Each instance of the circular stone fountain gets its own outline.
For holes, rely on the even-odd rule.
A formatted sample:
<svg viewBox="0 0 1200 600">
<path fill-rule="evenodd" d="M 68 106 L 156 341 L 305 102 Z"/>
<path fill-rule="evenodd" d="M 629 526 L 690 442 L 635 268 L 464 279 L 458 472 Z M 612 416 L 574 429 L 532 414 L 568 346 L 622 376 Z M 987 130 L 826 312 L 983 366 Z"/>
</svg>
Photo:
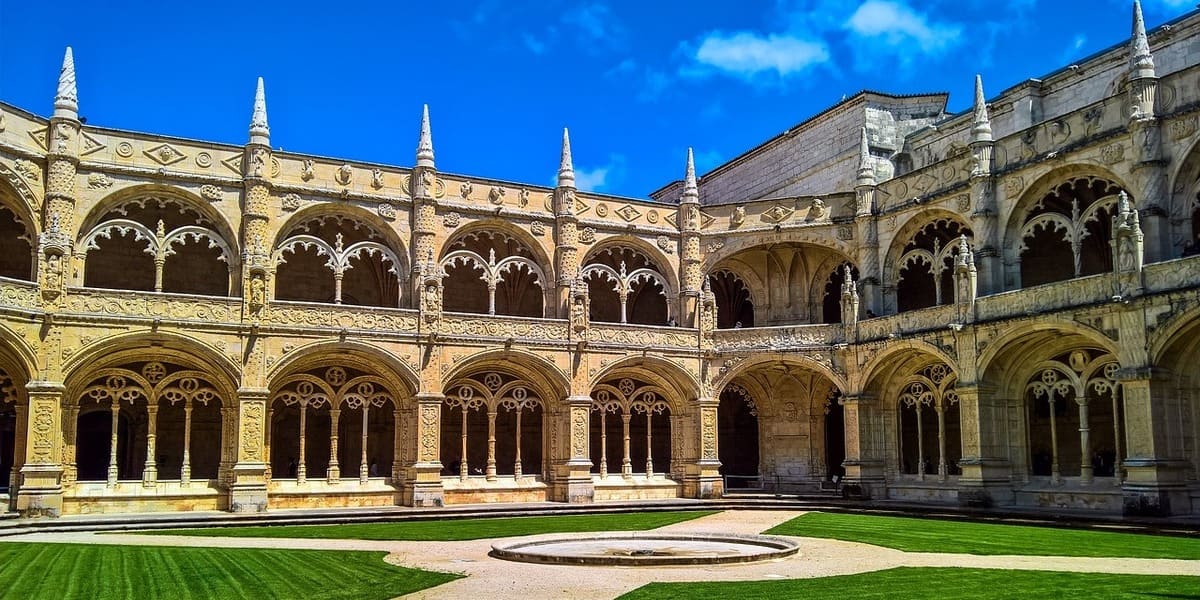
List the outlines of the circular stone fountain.
<svg viewBox="0 0 1200 600">
<path fill-rule="evenodd" d="M 779 537 L 746 535 L 647 533 L 607 533 L 564 536 L 544 536 L 494 544 L 490 555 L 505 560 L 551 564 L 621 566 L 705 565 L 752 562 L 791 556 L 799 551 L 799 545 L 794 541 Z"/>
</svg>

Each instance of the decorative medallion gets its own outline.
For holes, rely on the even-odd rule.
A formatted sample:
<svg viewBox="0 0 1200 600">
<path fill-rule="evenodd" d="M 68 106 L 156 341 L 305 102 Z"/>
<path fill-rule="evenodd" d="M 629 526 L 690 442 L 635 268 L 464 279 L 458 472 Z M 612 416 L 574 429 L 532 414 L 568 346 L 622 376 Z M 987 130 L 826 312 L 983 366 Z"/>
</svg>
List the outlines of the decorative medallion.
<svg viewBox="0 0 1200 600">
<path fill-rule="evenodd" d="M 166 166 L 179 162 L 187 158 L 182 152 L 170 145 L 163 143 L 143 151 L 143 154 L 161 165 Z"/>
<path fill-rule="evenodd" d="M 586 227 L 579 232 L 579 242 L 586 244 L 591 244 L 595 242 L 595 238 L 596 232 L 592 227 Z"/>
<path fill-rule="evenodd" d="M 196 155 L 195 161 L 196 165 L 202 168 L 209 168 L 212 164 L 213 160 L 211 155 L 207 152 L 201 152 Z"/>
<path fill-rule="evenodd" d="M 134 152 L 133 146 L 128 142 L 120 142 L 115 148 L 115 153 L 122 158 L 129 158 L 133 156 Z"/>
<path fill-rule="evenodd" d="M 848 241 L 854 239 L 854 233 L 853 228 L 849 225 L 842 225 L 838 226 L 836 235 L 839 240 Z"/>
<path fill-rule="evenodd" d="M 396 209 L 389 203 L 385 202 L 383 203 L 379 203 L 377 207 L 377 214 L 381 217 L 387 220 L 396 220 Z"/>
<path fill-rule="evenodd" d="M 91 189 L 102 189 L 107 188 L 113 185 L 113 181 L 107 177 L 107 175 L 103 173 L 92 173 L 87 178 L 88 187 Z"/>
<path fill-rule="evenodd" d="M 1101 160 L 1107 164 L 1115 164 L 1124 160 L 1125 156 L 1125 147 L 1120 143 L 1116 143 L 1104 147 L 1100 150 Z"/>
<path fill-rule="evenodd" d="M 209 201 L 220 201 L 222 198 L 222 194 L 220 188 L 214 185 L 202 185 L 200 188 L 200 195 L 205 199 Z"/>
<path fill-rule="evenodd" d="M 443 219 L 443 223 L 444 227 L 451 229 L 459 226 L 461 218 L 458 212 L 451 212 L 444 215 Z"/>
<path fill-rule="evenodd" d="M 334 178 L 337 183 L 344 186 L 348 186 L 351 182 L 353 177 L 353 171 L 351 165 L 343 163 L 337 170 L 336 169 Z"/>
<path fill-rule="evenodd" d="M 639 211 L 631 205 L 626 204 L 614 212 L 627 222 L 631 222 L 641 216 L 641 212 Z"/>
<path fill-rule="evenodd" d="M 656 240 L 657 246 L 663 251 L 668 254 L 674 254 L 674 245 L 670 237 L 665 235 L 659 235 Z"/>
<path fill-rule="evenodd" d="M 604 203 L 598 203 L 595 207 L 595 211 L 597 216 L 603 218 L 608 216 L 609 212 L 608 206 Z"/>
<path fill-rule="evenodd" d="M 281 203 L 282 207 L 285 211 L 293 212 L 300 209 L 301 199 L 296 193 L 290 193 L 282 196 Z"/>
<path fill-rule="evenodd" d="M 646 218 L 647 222 L 651 224 L 655 224 L 659 222 L 660 217 L 659 213 L 655 210 L 652 209 L 646 212 Z"/>
<path fill-rule="evenodd" d="M 544 222 L 538 221 L 533 221 L 530 225 L 530 232 L 535 236 L 543 236 L 546 230 Z"/>
<path fill-rule="evenodd" d="M 506 190 L 498 186 L 494 186 L 489 190 L 488 197 L 489 202 L 494 205 L 502 205 Z"/>
<path fill-rule="evenodd" d="M 793 209 L 777 204 L 762 213 L 761 217 L 763 221 L 770 223 L 774 223 L 778 224 L 787 219 L 795 212 Z"/>
</svg>

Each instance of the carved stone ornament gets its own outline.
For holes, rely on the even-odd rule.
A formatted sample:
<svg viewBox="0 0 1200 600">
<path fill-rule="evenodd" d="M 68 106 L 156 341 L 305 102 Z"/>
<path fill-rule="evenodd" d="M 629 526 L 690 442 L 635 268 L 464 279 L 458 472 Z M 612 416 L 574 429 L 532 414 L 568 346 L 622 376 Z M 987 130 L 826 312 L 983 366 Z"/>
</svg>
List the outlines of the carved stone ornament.
<svg viewBox="0 0 1200 600">
<path fill-rule="evenodd" d="M 103 173 L 91 173 L 87 179 L 88 187 L 93 190 L 100 189 L 104 189 L 112 186 L 114 182 Z"/>
<path fill-rule="evenodd" d="M 301 204 L 301 197 L 294 193 L 288 193 L 281 198 L 281 205 L 284 211 L 293 212 L 299 209 Z"/>
<path fill-rule="evenodd" d="M 530 232 L 535 236 L 542 236 L 546 233 L 546 228 L 544 223 L 540 221 L 533 221 L 530 225 Z"/>
<path fill-rule="evenodd" d="M 371 184 L 372 188 L 376 189 L 380 189 L 384 186 L 383 177 L 383 172 L 377 168 L 372 170 L 372 180 Z"/>
<path fill-rule="evenodd" d="M 306 182 L 311 180 L 315 177 L 314 170 L 314 161 L 311 159 L 304 159 L 301 170 L 301 179 Z"/>
<path fill-rule="evenodd" d="M 641 212 L 632 206 L 627 204 L 616 210 L 617 215 L 619 216 L 627 222 L 631 222 L 641 216 Z"/>
<path fill-rule="evenodd" d="M 593 227 L 586 227 L 579 231 L 579 242 L 586 244 L 591 244 L 595 242 L 596 238 L 596 233 Z"/>
<path fill-rule="evenodd" d="M 37 164 L 29 160 L 23 159 L 19 159 L 15 162 L 14 169 L 27 181 L 35 185 L 41 183 L 41 169 Z"/>
<path fill-rule="evenodd" d="M 598 203 L 595 207 L 595 211 L 596 215 L 603 218 L 608 216 L 609 212 L 608 206 L 604 203 Z"/>
<path fill-rule="evenodd" d="M 1193 114 L 1171 121 L 1169 125 L 1169 129 L 1171 138 L 1176 140 L 1185 138 L 1194 134 L 1197 130 L 1198 124 L 1198 120 L 1197 116 Z"/>
<path fill-rule="evenodd" d="M 1115 143 L 1104 147 L 1100 151 L 1102 161 L 1107 164 L 1115 164 L 1125 160 L 1125 148 L 1123 144 L 1119 143 Z"/>
<path fill-rule="evenodd" d="M 396 212 L 395 208 L 392 204 L 385 202 L 377 204 L 377 214 L 381 217 L 387 220 L 396 220 Z"/>
<path fill-rule="evenodd" d="M 208 168 L 212 166 L 213 160 L 212 155 L 207 152 L 199 152 L 194 160 L 195 164 L 202 168 Z"/>
<path fill-rule="evenodd" d="M 518 196 L 518 203 L 520 207 L 525 208 L 529 203 L 530 195 L 530 191 L 526 189 L 520 189 Z"/>
<path fill-rule="evenodd" d="M 222 194 L 220 188 L 214 185 L 208 184 L 200 187 L 200 195 L 206 200 L 211 201 L 220 201 L 222 198 Z"/>
<path fill-rule="evenodd" d="M 469 199 L 470 196 L 473 190 L 473 186 L 470 181 L 466 181 L 460 185 L 459 191 L 460 195 L 463 199 Z"/>
<path fill-rule="evenodd" d="M 961 194 L 956 199 L 956 206 L 959 212 L 965 214 L 970 210 L 971 206 L 971 199 L 969 194 Z"/>
<path fill-rule="evenodd" d="M 256 274 L 250 278 L 249 287 L 249 293 L 247 299 L 248 305 L 252 313 L 257 314 L 265 306 L 266 300 L 265 283 L 263 274 Z"/>
<path fill-rule="evenodd" d="M 1012 199 L 1017 198 L 1024 189 L 1025 185 L 1023 178 L 1018 175 L 1013 175 L 1003 181 L 1003 186 L 1006 197 Z"/>
<path fill-rule="evenodd" d="M 498 186 L 495 186 L 490 189 L 488 196 L 489 202 L 494 205 L 502 205 L 506 190 Z"/>
<path fill-rule="evenodd" d="M 129 158 L 133 156 L 134 150 L 133 146 L 128 142 L 121 142 L 115 147 L 115 151 L 117 155 L 123 158 Z"/>
<path fill-rule="evenodd" d="M 813 198 L 810 205 L 809 216 L 814 219 L 819 219 L 825 216 L 827 212 L 827 209 L 824 201 L 819 198 Z"/>
<path fill-rule="evenodd" d="M 167 166 L 184 160 L 187 157 L 181 151 L 168 144 L 160 144 L 149 149 L 142 151 L 146 156 L 163 166 Z"/>
<path fill-rule="evenodd" d="M 667 254 L 674 254 L 674 245 L 671 238 L 665 235 L 659 235 L 656 241 L 658 247 Z"/>
<path fill-rule="evenodd" d="M 769 223 L 777 224 L 789 218 L 794 213 L 794 209 L 788 208 L 781 205 L 776 205 L 765 211 L 761 216 L 762 220 Z"/>
<path fill-rule="evenodd" d="M 735 208 L 730 218 L 730 222 L 731 228 L 736 228 L 741 226 L 744 224 L 746 217 L 746 212 L 745 207 L 741 206 Z"/>
<path fill-rule="evenodd" d="M 353 172 L 352 167 L 348 164 L 343 164 L 335 171 L 335 181 L 339 184 L 345 186 L 349 185 L 351 183 L 353 176 Z"/>
<path fill-rule="evenodd" d="M 443 224 L 445 228 L 452 229 L 458 227 L 461 221 L 461 217 L 459 213 L 455 212 L 450 212 L 443 216 Z"/>
<path fill-rule="evenodd" d="M 646 212 L 646 219 L 648 223 L 652 224 L 656 224 L 659 222 L 660 216 L 657 211 L 652 209 Z"/>
<path fill-rule="evenodd" d="M 853 228 L 849 225 L 840 225 L 837 229 L 837 239 L 845 241 L 852 240 L 854 236 Z"/>
</svg>

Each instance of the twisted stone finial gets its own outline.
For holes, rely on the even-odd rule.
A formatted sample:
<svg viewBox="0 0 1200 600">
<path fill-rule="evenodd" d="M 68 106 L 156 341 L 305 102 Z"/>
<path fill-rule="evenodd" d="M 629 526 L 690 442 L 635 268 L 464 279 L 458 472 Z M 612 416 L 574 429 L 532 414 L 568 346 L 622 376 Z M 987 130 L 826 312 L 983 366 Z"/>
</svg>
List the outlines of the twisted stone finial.
<svg viewBox="0 0 1200 600">
<path fill-rule="evenodd" d="M 434 153 L 431 130 L 428 105 L 424 103 L 420 128 L 419 139 L 416 154 L 416 166 L 419 167 L 435 168 Z"/>
<path fill-rule="evenodd" d="M 563 131 L 560 160 L 557 182 L 558 187 L 575 187 L 576 183 L 568 129 L 564 127 Z"/>
<path fill-rule="evenodd" d="M 74 119 L 78 119 L 78 105 L 76 79 L 72 48 L 68 46 L 66 49 L 60 73 L 54 104 L 54 116 Z"/>
<path fill-rule="evenodd" d="M 866 127 L 860 127 L 860 136 L 858 158 L 859 163 L 856 184 L 858 186 L 872 186 L 876 185 L 875 171 L 871 160 L 869 148 L 869 140 Z"/>
<path fill-rule="evenodd" d="M 251 122 L 249 128 L 249 143 L 269 146 L 270 142 L 269 138 L 270 134 L 267 117 L 264 82 L 262 77 L 258 77 L 253 106 Z"/>
<path fill-rule="evenodd" d="M 974 125 L 972 131 L 972 141 L 976 143 L 993 141 L 992 131 L 989 114 L 986 103 L 981 76 L 977 74 L 975 81 L 974 116 Z"/>
<path fill-rule="evenodd" d="M 1146 33 L 1140 0 L 1135 0 L 1133 7 L 1133 23 L 1130 56 L 1130 70 L 1132 79 L 1151 78 L 1156 77 L 1154 61 L 1150 49 Z"/>
<path fill-rule="evenodd" d="M 688 147 L 685 171 L 684 189 L 681 196 L 681 203 L 685 203 L 690 202 L 695 203 L 699 203 L 699 196 L 697 180 L 694 163 L 694 156 L 693 149 Z"/>
</svg>

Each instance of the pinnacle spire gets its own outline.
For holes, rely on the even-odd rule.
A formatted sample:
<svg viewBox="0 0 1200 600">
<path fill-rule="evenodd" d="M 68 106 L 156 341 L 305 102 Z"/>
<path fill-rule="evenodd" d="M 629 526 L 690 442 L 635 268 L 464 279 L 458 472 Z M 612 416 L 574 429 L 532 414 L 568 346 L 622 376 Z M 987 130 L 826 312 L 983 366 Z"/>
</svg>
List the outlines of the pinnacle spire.
<svg viewBox="0 0 1200 600">
<path fill-rule="evenodd" d="M 986 103 L 981 75 L 977 74 L 975 80 L 974 117 L 974 126 L 972 130 L 972 142 L 979 143 L 993 141 L 992 132 L 989 115 Z"/>
<path fill-rule="evenodd" d="M 860 128 L 860 139 L 858 157 L 859 164 L 858 168 L 856 184 L 859 186 L 872 186 L 876 185 L 875 171 L 871 160 L 869 148 L 869 141 L 866 126 Z"/>
<path fill-rule="evenodd" d="M 67 46 L 60 73 L 54 104 L 54 116 L 74 119 L 78 119 L 78 105 L 76 79 L 72 48 Z"/>
<path fill-rule="evenodd" d="M 684 189 L 682 194 L 681 201 L 688 201 L 697 202 L 699 197 L 697 181 L 694 163 L 694 154 L 693 149 L 689 146 L 687 154 L 687 159 L 685 173 Z"/>
<path fill-rule="evenodd" d="M 253 105 L 252 117 L 249 129 L 249 143 L 269 146 L 270 142 L 269 138 L 270 134 L 267 117 L 264 82 L 262 77 L 258 77 L 255 95 Z"/>
<path fill-rule="evenodd" d="M 557 187 L 575 187 L 576 183 L 569 137 L 568 129 L 564 127 L 562 141 L 560 161 L 557 182 Z"/>
<path fill-rule="evenodd" d="M 423 108 L 418 145 L 416 152 L 416 166 L 419 167 L 435 168 L 434 153 L 431 132 L 428 104 L 424 104 Z"/>
<path fill-rule="evenodd" d="M 1133 11 L 1133 26 L 1130 53 L 1130 71 L 1133 79 L 1150 78 L 1156 77 L 1154 61 L 1149 47 L 1140 0 L 1134 0 Z"/>
</svg>

